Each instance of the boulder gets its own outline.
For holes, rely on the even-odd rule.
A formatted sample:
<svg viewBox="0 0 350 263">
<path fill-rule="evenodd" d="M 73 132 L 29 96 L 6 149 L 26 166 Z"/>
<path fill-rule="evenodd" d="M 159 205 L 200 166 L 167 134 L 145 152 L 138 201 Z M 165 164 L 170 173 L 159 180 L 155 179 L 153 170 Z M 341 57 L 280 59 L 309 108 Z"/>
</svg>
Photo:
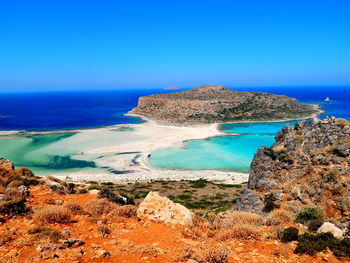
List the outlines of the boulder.
<svg viewBox="0 0 350 263">
<path fill-rule="evenodd" d="M 332 233 L 335 238 L 341 238 L 343 235 L 343 231 L 332 223 L 328 222 L 325 222 L 317 231 L 317 233 L 325 233 L 329 232 Z"/>
<path fill-rule="evenodd" d="M 3 158 L 0 158 L 0 167 L 3 168 L 11 170 L 14 170 L 15 167 L 14 163 L 13 163 L 10 161 Z"/>
<path fill-rule="evenodd" d="M 192 215 L 191 211 L 182 205 L 177 203 L 173 202 L 166 197 L 162 197 L 156 192 L 150 192 L 139 206 L 137 212 L 137 216 L 141 219 L 150 220 L 158 222 L 161 222 L 173 224 L 187 225 L 192 223 Z"/>
</svg>

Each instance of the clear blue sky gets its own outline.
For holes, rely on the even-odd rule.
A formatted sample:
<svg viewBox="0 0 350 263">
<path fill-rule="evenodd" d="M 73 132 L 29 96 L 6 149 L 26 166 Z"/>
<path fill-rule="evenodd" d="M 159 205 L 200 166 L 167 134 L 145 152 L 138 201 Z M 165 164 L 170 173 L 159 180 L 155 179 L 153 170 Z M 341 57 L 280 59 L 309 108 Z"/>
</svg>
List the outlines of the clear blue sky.
<svg viewBox="0 0 350 263">
<path fill-rule="evenodd" d="M 112 88 L 141 88 L 173 86 L 188 87 L 204 84 L 223 84 L 229 86 L 273 86 L 350 85 L 350 0 L 211 0 L 164 0 L 160 1 L 144 0 L 93 0 L 23 0 L 0 0 L 0 91 L 15 90 L 85 89 Z"/>
</svg>

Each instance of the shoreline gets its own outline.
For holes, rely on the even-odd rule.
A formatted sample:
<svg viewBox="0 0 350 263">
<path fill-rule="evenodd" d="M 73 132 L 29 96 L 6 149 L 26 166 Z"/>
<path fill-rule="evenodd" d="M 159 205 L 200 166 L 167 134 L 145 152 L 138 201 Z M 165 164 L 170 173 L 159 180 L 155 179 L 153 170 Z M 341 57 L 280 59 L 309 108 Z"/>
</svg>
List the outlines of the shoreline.
<svg viewBox="0 0 350 263">
<path fill-rule="evenodd" d="M 126 116 L 141 118 L 144 122 L 133 124 L 120 124 L 109 126 L 94 128 L 47 131 L 0 131 L 0 135 L 8 136 L 12 140 L 15 136 L 24 137 L 33 135 L 72 132 L 82 135 L 97 138 L 104 132 L 108 132 L 121 127 L 129 127 L 135 130 L 128 132 L 139 139 L 132 140 L 105 147 L 96 148 L 72 154 L 72 158 L 80 159 L 83 156 L 102 155 L 102 158 L 95 159 L 94 161 L 98 167 L 106 167 L 116 172 L 101 171 L 92 173 L 84 169 L 80 171 L 50 173 L 50 175 L 63 179 L 79 182 L 95 181 L 100 182 L 128 183 L 143 182 L 150 182 L 160 180 L 180 181 L 181 180 L 195 180 L 202 179 L 215 182 L 222 182 L 230 184 L 240 184 L 248 181 L 249 174 L 241 172 L 213 170 L 159 170 L 151 167 L 148 162 L 149 155 L 155 150 L 174 147 L 178 148 L 182 147 L 184 142 L 190 140 L 206 139 L 212 137 L 228 135 L 232 136 L 240 134 L 226 133 L 220 130 L 219 126 L 226 123 L 219 123 L 197 124 L 189 126 L 179 126 L 163 124 L 138 114 L 126 113 Z M 291 120 L 281 120 L 279 121 L 260 121 L 238 122 L 229 122 L 232 123 L 251 123 L 278 122 L 293 121 Z M 306 119 L 317 117 L 319 113 L 304 118 Z"/>
</svg>

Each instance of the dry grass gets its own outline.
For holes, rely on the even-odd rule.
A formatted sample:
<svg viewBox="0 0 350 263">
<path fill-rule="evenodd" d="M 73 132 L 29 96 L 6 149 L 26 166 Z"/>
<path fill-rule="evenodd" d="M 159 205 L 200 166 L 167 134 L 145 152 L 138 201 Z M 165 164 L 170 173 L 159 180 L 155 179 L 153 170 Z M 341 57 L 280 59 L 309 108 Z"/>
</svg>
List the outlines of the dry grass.
<svg viewBox="0 0 350 263">
<path fill-rule="evenodd" d="M 350 126 L 350 122 L 348 120 L 341 118 L 339 118 L 335 121 L 340 124 L 341 127 Z"/>
<path fill-rule="evenodd" d="M 276 224 L 287 224 L 292 223 L 294 218 L 293 217 L 290 211 L 283 209 L 275 209 L 269 214 L 268 218 L 270 218 L 274 220 Z"/>
<path fill-rule="evenodd" d="M 80 204 L 70 202 L 70 203 L 65 204 L 64 207 L 66 208 L 74 214 L 80 214 L 84 212 L 84 211 L 81 205 L 78 205 Z"/>
<path fill-rule="evenodd" d="M 95 215 L 101 215 L 109 213 L 111 211 L 116 208 L 116 205 L 110 202 L 106 199 L 97 199 L 90 201 L 85 207 L 85 208 L 90 214 Z"/>
<path fill-rule="evenodd" d="M 9 231 L 6 232 L 0 236 L 0 246 L 2 246 L 12 241 L 13 239 L 13 233 L 12 233 Z"/>
<path fill-rule="evenodd" d="M 248 240 L 260 240 L 262 236 L 262 233 L 260 229 L 259 229 L 255 226 L 248 224 L 236 224 L 238 225 L 233 225 L 232 227 L 219 230 L 216 236 L 221 241 L 226 241 L 231 239 Z"/>
<path fill-rule="evenodd" d="M 279 146 L 275 146 L 273 149 L 274 152 L 279 154 L 282 153 L 286 152 L 287 150 L 287 148 L 286 147 L 282 145 L 277 145 Z"/>
<path fill-rule="evenodd" d="M 6 190 L 6 189 L 1 183 L 0 185 L 0 194 L 5 194 Z"/>
<path fill-rule="evenodd" d="M 137 213 L 137 206 L 131 205 L 126 205 L 122 206 L 117 206 L 111 210 L 108 214 L 108 217 L 115 218 L 113 217 L 131 218 L 136 217 Z"/>
<path fill-rule="evenodd" d="M 37 226 L 32 228 L 27 232 L 32 235 L 32 240 L 44 240 L 46 239 L 50 241 L 58 242 L 58 240 L 63 238 L 63 236 L 61 232 L 59 231 L 46 226 Z"/>
<path fill-rule="evenodd" d="M 36 212 L 34 216 L 34 220 L 39 223 L 46 224 L 52 224 L 54 223 L 65 224 L 70 222 L 71 217 L 70 215 L 71 213 L 67 208 L 63 207 L 48 207 L 40 210 Z"/>
<path fill-rule="evenodd" d="M 233 226 L 240 225 L 249 225 L 256 226 L 257 224 L 261 224 L 262 220 L 262 218 L 260 215 L 253 213 L 241 211 L 233 211 L 229 213 L 228 213 L 224 219 L 223 220 L 224 227 L 228 228 Z"/>
</svg>

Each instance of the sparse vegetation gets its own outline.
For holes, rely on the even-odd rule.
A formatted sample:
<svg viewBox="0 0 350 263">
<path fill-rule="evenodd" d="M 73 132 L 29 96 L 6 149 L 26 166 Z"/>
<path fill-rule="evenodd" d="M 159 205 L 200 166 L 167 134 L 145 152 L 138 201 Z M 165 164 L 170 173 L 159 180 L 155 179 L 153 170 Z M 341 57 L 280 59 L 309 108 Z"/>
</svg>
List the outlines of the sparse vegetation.
<svg viewBox="0 0 350 263">
<path fill-rule="evenodd" d="M 55 229 L 51 228 L 47 226 L 37 226 L 30 229 L 29 229 L 28 233 L 34 236 L 33 239 L 38 240 L 48 239 L 49 240 L 55 242 L 59 242 L 57 241 L 63 238 L 63 237 L 62 233 L 59 231 Z"/>
<path fill-rule="evenodd" d="M 350 126 L 350 122 L 347 120 L 342 118 L 338 118 L 336 121 L 341 127 Z"/>
<path fill-rule="evenodd" d="M 333 252 L 335 256 L 340 257 L 350 257 L 350 238 L 345 238 L 341 240 L 336 239 L 331 233 L 323 233 L 314 235 L 306 233 L 298 237 L 300 238 L 297 246 L 294 253 L 300 254 L 304 254 L 315 255 L 317 252 L 324 251 L 328 248 Z"/>
<path fill-rule="evenodd" d="M 59 206 L 52 206 L 54 207 L 50 207 L 44 208 L 36 212 L 34 216 L 35 221 L 39 223 L 46 224 L 55 224 L 53 223 L 65 224 L 69 223 L 71 218 L 71 213 L 67 208 Z"/>
<path fill-rule="evenodd" d="M 269 193 L 271 194 L 266 195 L 264 201 L 264 205 L 263 212 L 269 213 L 270 212 L 276 208 L 280 207 L 274 202 L 277 200 L 274 195 L 273 193 Z"/>
<path fill-rule="evenodd" d="M 312 220 L 318 219 L 322 219 L 322 215 L 320 214 L 316 208 L 308 208 L 306 209 L 301 211 L 297 213 L 296 218 L 296 222 L 304 224 L 309 221 Z"/>
<path fill-rule="evenodd" d="M 27 213 L 29 210 L 26 206 L 26 200 L 22 198 L 18 198 L 3 202 L 0 202 L 0 214 L 2 214 L 10 216 L 19 215 Z"/>
<path fill-rule="evenodd" d="M 298 240 L 298 238 L 299 230 L 297 228 L 293 227 L 289 227 L 285 229 L 280 233 L 280 238 L 282 242 L 287 243 L 289 242 Z"/>
</svg>

